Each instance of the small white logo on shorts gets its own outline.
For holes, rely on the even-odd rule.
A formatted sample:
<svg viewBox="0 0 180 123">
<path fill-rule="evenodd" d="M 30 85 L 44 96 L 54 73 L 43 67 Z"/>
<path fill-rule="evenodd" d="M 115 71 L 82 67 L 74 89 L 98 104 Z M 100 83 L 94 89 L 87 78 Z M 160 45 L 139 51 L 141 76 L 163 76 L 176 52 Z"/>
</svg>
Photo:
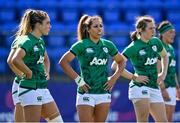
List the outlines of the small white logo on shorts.
<svg viewBox="0 0 180 123">
<path fill-rule="evenodd" d="M 89 101 L 89 97 L 83 97 L 83 101 L 87 101 L 85 102 Z"/>
<path fill-rule="evenodd" d="M 111 95 L 107 95 L 109 96 L 106 98 L 111 99 Z"/>
<path fill-rule="evenodd" d="M 42 96 L 38 96 L 37 99 L 38 102 L 42 100 Z"/>
<path fill-rule="evenodd" d="M 148 93 L 148 91 L 146 90 L 142 90 L 142 94 L 145 95 L 149 94 Z"/>
</svg>

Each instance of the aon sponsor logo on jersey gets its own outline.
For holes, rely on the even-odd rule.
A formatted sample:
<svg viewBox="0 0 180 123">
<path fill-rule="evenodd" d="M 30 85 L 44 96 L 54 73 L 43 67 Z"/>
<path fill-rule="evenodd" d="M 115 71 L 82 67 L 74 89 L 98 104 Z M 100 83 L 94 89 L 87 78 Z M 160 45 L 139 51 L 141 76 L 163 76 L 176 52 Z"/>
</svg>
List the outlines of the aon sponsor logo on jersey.
<svg viewBox="0 0 180 123">
<path fill-rule="evenodd" d="M 152 65 L 156 63 L 157 61 L 157 57 L 153 58 L 147 58 L 146 63 L 143 65 Z"/>
<path fill-rule="evenodd" d="M 175 60 L 171 60 L 171 62 L 169 66 L 172 67 L 170 66 L 175 67 L 176 63 L 176 61 Z"/>
<path fill-rule="evenodd" d="M 105 65 L 107 63 L 107 59 L 97 59 L 97 57 L 94 57 L 92 61 L 91 60 L 90 65 Z"/>
<path fill-rule="evenodd" d="M 41 65 L 44 61 L 44 57 L 42 56 L 40 56 L 38 62 L 37 60 L 37 64 L 41 63 Z"/>
</svg>

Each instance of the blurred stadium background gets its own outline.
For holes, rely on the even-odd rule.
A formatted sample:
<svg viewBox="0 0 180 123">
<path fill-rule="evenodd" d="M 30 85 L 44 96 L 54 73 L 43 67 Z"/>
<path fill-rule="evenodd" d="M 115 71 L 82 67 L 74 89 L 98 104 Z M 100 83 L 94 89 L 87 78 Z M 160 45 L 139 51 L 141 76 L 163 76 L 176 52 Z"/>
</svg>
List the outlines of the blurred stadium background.
<svg viewBox="0 0 180 123">
<path fill-rule="evenodd" d="M 76 85 L 66 76 L 58 65 L 59 58 L 65 53 L 76 40 L 76 31 L 79 18 L 84 14 L 95 15 L 99 15 L 103 18 L 105 30 L 105 38 L 112 40 L 116 45 L 120 52 L 130 43 L 129 36 L 129 32 L 134 30 L 134 20 L 136 16 L 143 15 L 150 15 L 155 18 L 156 24 L 163 20 L 169 20 L 174 24 L 177 34 L 174 44 L 177 60 L 180 58 L 179 55 L 178 50 L 180 46 L 179 39 L 180 41 L 180 0 L 45 0 L 0 0 L 0 122 L 5 121 L 13 122 L 13 108 L 14 108 L 11 97 L 11 88 L 14 75 L 7 65 L 6 60 L 10 50 L 10 46 L 14 38 L 14 33 L 17 29 L 21 17 L 24 11 L 29 8 L 44 10 L 50 15 L 52 27 L 49 36 L 44 37 L 51 63 L 51 79 L 49 82 L 49 88 L 61 111 L 64 121 L 78 121 L 75 107 L 76 89 Z M 135 116 L 132 104 L 128 99 L 128 80 L 120 78 L 113 90 L 112 97 L 111 109 L 109 114 L 108 121 L 118 122 L 123 121 L 135 121 Z M 178 101 L 174 117 L 174 121 L 180 121 L 180 104 Z M 74 69 L 79 71 L 78 63 L 75 59 L 72 64 Z M 127 65 L 127 70 L 133 71 L 129 62 Z M 177 70 L 179 70 L 179 64 L 177 61 Z M 149 121 L 153 121 L 151 117 Z"/>
</svg>

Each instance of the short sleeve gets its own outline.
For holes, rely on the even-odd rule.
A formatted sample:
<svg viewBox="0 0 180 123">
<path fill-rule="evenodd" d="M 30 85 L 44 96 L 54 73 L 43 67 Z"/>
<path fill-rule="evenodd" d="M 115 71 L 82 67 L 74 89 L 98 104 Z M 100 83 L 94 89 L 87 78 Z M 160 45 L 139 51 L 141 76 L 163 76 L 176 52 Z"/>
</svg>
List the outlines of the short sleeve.
<svg viewBox="0 0 180 123">
<path fill-rule="evenodd" d="M 77 42 L 71 46 L 70 51 L 72 53 L 76 56 L 80 56 L 79 55 L 82 51 L 83 50 L 83 46 L 82 42 Z"/>
<path fill-rule="evenodd" d="M 114 45 L 115 44 L 109 41 L 108 44 L 109 49 L 109 53 L 112 57 L 116 55 L 118 52 L 118 51 L 117 47 Z"/>
<path fill-rule="evenodd" d="M 133 50 L 133 46 L 131 44 L 125 48 L 122 53 L 127 59 L 130 58 L 132 58 L 133 54 L 134 51 L 135 53 L 135 50 Z"/>
<path fill-rule="evenodd" d="M 158 38 L 156 38 L 157 48 L 158 52 L 161 52 L 163 49 L 163 45 L 160 39 Z"/>
<path fill-rule="evenodd" d="M 33 47 L 31 41 L 29 40 L 24 40 L 26 41 L 22 41 L 19 45 L 20 48 L 24 49 L 27 54 L 28 51 L 29 53 L 32 48 Z"/>
</svg>

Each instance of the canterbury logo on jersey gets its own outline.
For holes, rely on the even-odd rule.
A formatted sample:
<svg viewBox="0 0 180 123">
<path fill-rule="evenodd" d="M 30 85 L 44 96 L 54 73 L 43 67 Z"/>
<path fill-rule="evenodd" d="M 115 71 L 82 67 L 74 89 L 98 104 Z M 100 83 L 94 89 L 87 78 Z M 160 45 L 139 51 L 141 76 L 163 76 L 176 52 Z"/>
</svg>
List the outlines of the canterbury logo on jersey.
<svg viewBox="0 0 180 123">
<path fill-rule="evenodd" d="M 152 65 L 156 63 L 157 61 L 157 57 L 153 58 L 147 58 L 147 60 L 145 64 L 143 65 Z"/>
<path fill-rule="evenodd" d="M 39 51 L 38 47 L 35 45 L 33 48 L 34 52 L 35 52 Z"/>
<path fill-rule="evenodd" d="M 92 61 L 91 60 L 90 65 L 106 65 L 107 61 L 107 59 L 97 59 L 97 57 L 94 57 Z"/>
<path fill-rule="evenodd" d="M 37 64 L 45 62 L 44 61 L 44 57 L 42 56 L 40 56 L 39 61 L 38 59 Z"/>
<path fill-rule="evenodd" d="M 176 61 L 175 60 L 171 60 L 171 63 L 169 64 L 170 68 L 171 66 L 174 67 L 175 67 L 176 63 Z"/>
</svg>

